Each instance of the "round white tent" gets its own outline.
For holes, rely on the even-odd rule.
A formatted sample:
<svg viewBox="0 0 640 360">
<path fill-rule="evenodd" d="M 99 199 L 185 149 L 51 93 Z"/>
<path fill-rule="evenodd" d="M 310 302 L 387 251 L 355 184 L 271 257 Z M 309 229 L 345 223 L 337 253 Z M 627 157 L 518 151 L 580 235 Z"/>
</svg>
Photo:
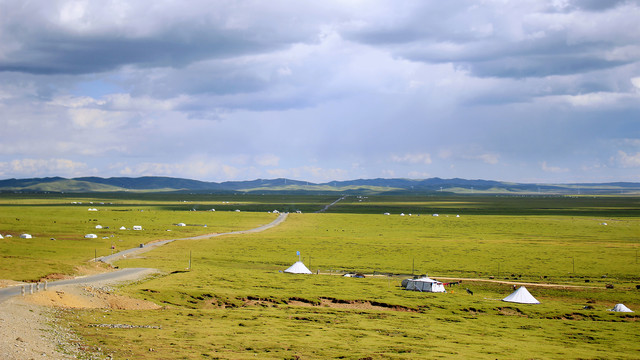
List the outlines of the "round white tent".
<svg viewBox="0 0 640 360">
<path fill-rule="evenodd" d="M 508 296 L 501 301 L 527 304 L 540 304 L 540 302 L 531 295 L 524 285 L 520 287 Z"/>
<path fill-rule="evenodd" d="M 302 274 L 312 274 L 312 272 L 300 261 L 298 261 L 284 271 L 285 273 Z"/>
<path fill-rule="evenodd" d="M 613 309 L 609 309 L 609 311 L 618 312 L 633 312 L 632 310 L 627 307 L 623 304 L 619 303 L 621 304 L 616 304 Z"/>
<path fill-rule="evenodd" d="M 97 235 L 95 234 L 87 234 L 83 237 L 88 238 L 97 238 Z"/>
</svg>

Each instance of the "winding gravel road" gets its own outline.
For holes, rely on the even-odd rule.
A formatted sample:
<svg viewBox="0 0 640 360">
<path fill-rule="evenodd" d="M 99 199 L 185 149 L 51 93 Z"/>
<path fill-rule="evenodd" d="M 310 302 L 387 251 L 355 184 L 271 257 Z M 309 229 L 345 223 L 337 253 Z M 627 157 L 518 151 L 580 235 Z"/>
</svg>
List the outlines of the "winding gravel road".
<svg viewBox="0 0 640 360">
<path fill-rule="evenodd" d="M 124 268 L 116 271 L 64 280 L 54 281 L 47 283 L 47 290 L 66 285 L 95 285 L 110 284 L 125 281 L 134 281 L 158 271 L 159 270 L 148 268 Z M 288 213 L 282 213 L 273 222 L 253 229 L 221 233 L 208 234 L 185 238 L 158 241 L 150 243 L 141 248 L 140 247 L 129 249 L 107 256 L 97 258 L 96 260 L 111 264 L 115 261 L 129 255 L 136 255 L 145 252 L 174 241 L 189 240 L 200 240 L 225 235 L 255 233 L 269 229 L 278 225 L 284 221 L 287 217 Z M 11 297 L 21 294 L 23 286 L 18 285 L 0 289 L 0 304 Z M 31 284 L 25 285 L 26 294 L 30 293 Z M 40 283 L 40 290 L 44 290 L 44 283 Z"/>
<path fill-rule="evenodd" d="M 111 264 L 115 261 L 130 255 L 138 254 L 149 251 L 155 248 L 169 243 L 174 241 L 189 240 L 201 240 L 225 235 L 242 234 L 260 232 L 276 226 L 283 222 L 287 217 L 288 213 L 281 213 L 273 222 L 253 229 L 221 233 L 217 233 L 207 234 L 191 237 L 158 241 L 155 241 L 144 245 L 144 247 L 140 247 L 124 250 L 114 254 L 97 258 L 96 260 L 106 263 Z"/>
</svg>

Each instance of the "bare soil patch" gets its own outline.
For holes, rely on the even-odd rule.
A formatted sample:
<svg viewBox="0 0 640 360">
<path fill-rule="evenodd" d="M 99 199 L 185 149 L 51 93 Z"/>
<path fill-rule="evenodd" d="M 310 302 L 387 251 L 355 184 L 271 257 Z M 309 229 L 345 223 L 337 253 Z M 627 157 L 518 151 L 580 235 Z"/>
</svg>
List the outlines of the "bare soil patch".
<svg viewBox="0 0 640 360">
<path fill-rule="evenodd" d="M 109 288 L 105 288 L 68 286 L 61 289 L 51 290 L 39 292 L 25 297 L 26 302 L 37 305 L 58 307 L 65 308 L 98 308 L 128 310 L 146 310 L 159 309 L 160 306 L 148 301 L 128 297 L 112 293 Z"/>
</svg>

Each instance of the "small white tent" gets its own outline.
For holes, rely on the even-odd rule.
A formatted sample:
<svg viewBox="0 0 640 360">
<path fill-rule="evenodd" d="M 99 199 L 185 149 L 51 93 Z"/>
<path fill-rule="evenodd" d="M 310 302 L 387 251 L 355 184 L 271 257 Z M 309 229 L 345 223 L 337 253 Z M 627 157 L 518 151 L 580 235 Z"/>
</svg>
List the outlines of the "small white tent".
<svg viewBox="0 0 640 360">
<path fill-rule="evenodd" d="M 100 225 L 96 225 L 95 228 L 97 229 L 101 229 L 104 228 Z"/>
<path fill-rule="evenodd" d="M 619 303 L 621 304 L 616 304 L 613 309 L 609 309 L 609 311 L 620 312 L 633 312 L 632 310 L 627 307 L 623 304 Z"/>
<path fill-rule="evenodd" d="M 21 233 L 20 238 L 28 239 L 32 238 L 32 235 L 28 234 L 24 233 L 26 234 L 22 234 Z"/>
<path fill-rule="evenodd" d="M 122 230 L 126 230 L 126 227 L 122 226 L 118 229 Z"/>
<path fill-rule="evenodd" d="M 4 239 L 4 238 L 0 233 L 0 239 Z"/>
<path fill-rule="evenodd" d="M 527 304 L 540 304 L 540 302 L 531 295 L 524 285 L 520 287 L 508 296 L 501 301 Z"/>
<path fill-rule="evenodd" d="M 409 290 L 425 292 L 446 292 L 445 288 L 443 283 L 425 276 L 426 277 L 415 279 L 406 279 L 402 281 L 402 286 L 404 286 L 406 290 Z"/>
<path fill-rule="evenodd" d="M 97 235 L 95 234 L 87 234 L 83 237 L 88 238 L 97 238 Z"/>
<path fill-rule="evenodd" d="M 284 271 L 285 273 L 302 274 L 312 274 L 312 272 L 300 261 L 298 261 Z"/>
<path fill-rule="evenodd" d="M 133 230 L 142 230 L 142 226 L 138 225 L 134 225 L 133 228 Z"/>
</svg>

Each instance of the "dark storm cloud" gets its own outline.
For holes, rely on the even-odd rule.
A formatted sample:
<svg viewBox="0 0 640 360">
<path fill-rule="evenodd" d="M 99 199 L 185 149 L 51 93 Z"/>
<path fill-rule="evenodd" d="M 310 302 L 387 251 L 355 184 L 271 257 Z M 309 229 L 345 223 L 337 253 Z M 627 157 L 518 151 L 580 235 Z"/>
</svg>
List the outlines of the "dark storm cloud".
<svg viewBox="0 0 640 360">
<path fill-rule="evenodd" d="M 304 25 L 296 27 L 296 31 L 290 31 L 291 27 L 296 25 L 296 20 L 289 17 L 282 18 L 278 24 L 274 24 L 256 14 L 240 25 L 230 24 L 239 9 L 228 4 L 211 9 L 211 2 L 193 2 L 188 5 L 208 7 L 201 13 L 192 11 L 183 15 L 184 8 L 172 3 L 166 5 L 154 4 L 160 14 L 147 13 L 144 2 L 135 2 L 125 10 L 111 9 L 125 12 L 124 20 L 110 22 L 106 13 L 101 20 L 103 8 L 108 4 L 117 7 L 113 3 L 98 1 L 85 4 L 81 7 L 72 7 L 73 3 L 54 1 L 44 3 L 25 1 L 23 6 L 12 6 L 11 2 L 0 3 L 0 40 L 5 44 L 0 50 L 0 71 L 20 72 L 38 74 L 84 74 L 110 71 L 126 65 L 142 67 L 182 67 L 188 64 L 205 59 L 221 59 L 243 55 L 259 54 L 280 49 L 299 41 L 310 41 L 315 32 L 309 32 Z M 167 17 L 173 10 L 175 17 Z M 39 5 L 46 9 L 38 9 Z"/>
<path fill-rule="evenodd" d="M 614 1 L 576 1 L 552 8 L 547 2 L 517 2 L 491 3 L 460 2 L 454 7 L 444 6 L 440 9 L 434 9 L 431 3 L 416 7 L 414 12 L 404 13 L 402 19 L 379 25 L 373 22 L 345 29 L 344 35 L 354 41 L 388 48 L 394 55 L 414 61 L 433 63 L 452 63 L 476 76 L 517 78 L 575 74 L 616 67 L 638 61 L 638 56 L 623 58 L 607 58 L 606 54 L 627 46 L 637 46 L 637 38 L 640 34 L 640 28 L 636 22 L 629 22 L 628 12 L 638 12 L 640 2 Z M 549 7 L 562 12 L 561 14 L 547 13 Z M 595 12 L 607 10 L 615 11 L 606 15 Z M 596 28 L 602 29 L 601 34 Z"/>
<path fill-rule="evenodd" d="M 514 181 L 637 180 L 640 157 L 640 43 L 639 1 L 503 0 L 463 0 L 446 2 L 433 0 L 370 0 L 306 2 L 287 0 L 182 1 L 112 0 L 0 0 L 0 176 L 59 176 L 61 166 L 82 177 L 90 169 L 97 175 L 170 175 L 216 181 L 279 176 L 324 181 L 362 177 L 463 177 L 501 179 Z M 58 167 L 45 166 L 52 156 Z"/>
<path fill-rule="evenodd" d="M 573 7 L 590 11 L 601 11 L 609 9 L 614 8 L 622 4 L 629 3 L 638 3 L 638 1 L 630 0 L 574 0 L 570 2 Z"/>
<path fill-rule="evenodd" d="M 537 77 L 544 77 L 554 75 L 569 75 L 610 68 L 628 63 L 620 61 L 607 61 L 602 59 L 598 59 L 576 56 L 533 56 L 531 57 L 511 57 L 488 61 L 476 62 L 468 64 L 469 68 L 474 75 L 482 77 L 501 77 L 514 78 Z"/>
<path fill-rule="evenodd" d="M 155 38 L 135 39 L 115 39 L 107 37 L 85 36 L 81 37 L 63 34 L 49 35 L 44 38 L 28 40 L 25 48 L 12 53 L 10 59 L 0 60 L 0 71 L 8 71 L 38 74 L 83 74 L 109 71 L 125 65 L 136 65 L 142 67 L 181 67 L 198 60 L 210 58 L 222 58 L 277 49 L 280 45 L 276 43 L 262 43 L 248 38 L 240 33 L 227 32 L 223 34 L 203 34 L 194 30 L 194 36 L 186 41 L 169 33 L 160 35 Z"/>
</svg>

